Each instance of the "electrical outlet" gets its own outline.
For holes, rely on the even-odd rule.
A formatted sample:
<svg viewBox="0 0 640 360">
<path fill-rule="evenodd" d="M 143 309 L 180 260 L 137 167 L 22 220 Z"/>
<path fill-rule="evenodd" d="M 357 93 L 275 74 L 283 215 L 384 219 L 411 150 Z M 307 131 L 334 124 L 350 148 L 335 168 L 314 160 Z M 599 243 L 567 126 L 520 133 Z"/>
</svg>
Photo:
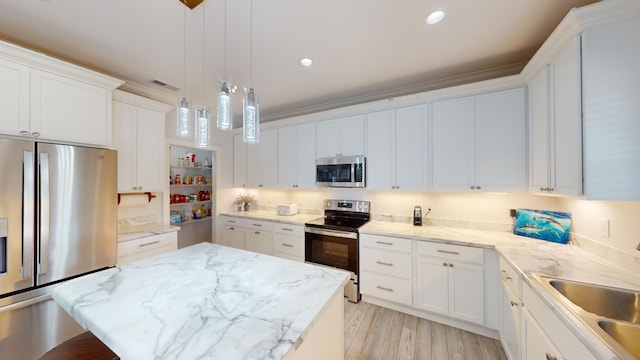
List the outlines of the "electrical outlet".
<svg viewBox="0 0 640 360">
<path fill-rule="evenodd" d="M 601 232 L 601 236 L 605 238 L 609 238 L 610 236 L 610 223 L 609 219 L 603 218 L 601 218 L 600 221 Z"/>
<path fill-rule="evenodd" d="M 508 210 L 510 211 L 510 217 L 515 218 L 516 216 L 516 209 L 512 209 Z"/>
</svg>

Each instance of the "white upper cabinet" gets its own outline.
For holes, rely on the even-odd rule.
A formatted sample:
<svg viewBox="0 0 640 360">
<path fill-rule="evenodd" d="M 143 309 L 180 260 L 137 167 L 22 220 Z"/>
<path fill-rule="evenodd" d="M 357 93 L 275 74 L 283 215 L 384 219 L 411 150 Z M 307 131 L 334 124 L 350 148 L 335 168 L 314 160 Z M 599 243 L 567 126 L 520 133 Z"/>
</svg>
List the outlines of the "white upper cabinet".
<svg viewBox="0 0 640 360">
<path fill-rule="evenodd" d="M 640 197 L 640 105 L 639 97 L 640 91 L 640 20 L 639 18 L 602 25 L 588 29 L 583 34 L 583 79 L 585 162 L 585 195 L 590 199 L 639 201 Z"/>
<path fill-rule="evenodd" d="M 364 154 L 364 115 L 356 115 L 337 119 L 318 122 L 316 125 L 316 158 L 323 158 L 341 156 L 352 156 Z"/>
<path fill-rule="evenodd" d="M 120 85 L 122 81 L 100 74 L 0 41 L 0 134 L 59 142 L 64 142 L 106 147 L 111 144 L 111 93 L 114 88 Z"/>
<path fill-rule="evenodd" d="M 273 188 L 277 186 L 277 156 L 278 152 L 277 129 L 269 129 L 261 132 L 260 137 L 260 143 L 256 144 L 246 144 L 246 186 L 253 188 L 260 188 L 264 187 Z"/>
<path fill-rule="evenodd" d="M 437 191 L 505 191 L 518 192 L 526 189 L 525 124 L 525 92 L 523 87 L 478 95 L 433 102 L 432 138 L 432 161 L 433 189 Z"/>
<path fill-rule="evenodd" d="M 108 142 L 107 136 L 108 114 L 107 90 L 101 87 L 43 71 L 31 69 L 31 105 L 30 126 L 31 136 L 53 140 L 66 141 L 77 143 L 106 146 Z"/>
<path fill-rule="evenodd" d="M 475 109 L 474 96 L 433 102 L 432 162 L 433 186 L 435 190 L 449 190 L 453 191 L 468 190 L 473 186 L 475 190 L 474 149 L 474 137 Z"/>
<path fill-rule="evenodd" d="M 0 133 L 8 135 L 21 136 L 29 136 L 29 103 L 29 92 L 30 86 L 29 79 L 30 69 L 26 66 L 6 60 L 0 59 Z"/>
<path fill-rule="evenodd" d="M 132 192 L 163 191 L 166 179 L 165 158 L 165 115 L 173 106 L 123 92 L 116 91 L 113 103 L 113 148 L 118 150 L 118 192 Z"/>
<path fill-rule="evenodd" d="M 529 154 L 529 176 L 530 192 L 564 195 L 582 195 L 582 128 L 580 36 L 572 39 L 552 61 L 537 74 L 529 84 L 530 103 Z"/>
<path fill-rule="evenodd" d="M 408 190 L 417 190 L 426 188 L 425 175 L 426 143 L 426 104 L 367 114 L 367 190 L 376 190 L 401 189 Z"/>
<path fill-rule="evenodd" d="M 278 186 L 284 188 L 315 188 L 315 124 L 310 123 L 294 126 L 283 127 L 278 129 L 278 143 L 277 148 L 278 156 L 277 160 Z"/>
</svg>

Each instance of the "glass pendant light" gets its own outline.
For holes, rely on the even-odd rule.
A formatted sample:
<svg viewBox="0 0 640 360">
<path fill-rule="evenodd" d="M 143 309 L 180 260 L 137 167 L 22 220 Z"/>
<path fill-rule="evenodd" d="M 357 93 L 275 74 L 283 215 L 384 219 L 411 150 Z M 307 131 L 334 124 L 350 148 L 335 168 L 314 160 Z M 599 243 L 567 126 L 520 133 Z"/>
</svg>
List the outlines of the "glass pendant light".
<svg viewBox="0 0 640 360">
<path fill-rule="evenodd" d="M 184 10 L 184 22 L 183 57 L 183 79 L 185 88 L 182 99 L 179 100 L 177 105 L 176 112 L 176 135 L 179 137 L 191 137 L 190 110 L 189 102 L 186 97 L 186 28 L 186 7 Z"/>
<path fill-rule="evenodd" d="M 206 106 L 198 106 L 195 112 L 194 122 L 195 124 L 195 146 L 201 148 L 208 148 L 210 144 L 210 123 L 211 121 L 210 108 Z M 202 21 L 203 25 L 202 34 L 202 74 L 201 72 L 202 84 L 201 101 L 204 101 L 204 89 L 205 67 L 205 4 L 202 4 Z"/>
<path fill-rule="evenodd" d="M 245 90 L 247 94 L 243 100 L 243 141 L 246 143 L 259 143 L 259 105 L 257 100 L 257 96 L 253 87 Z"/>
<path fill-rule="evenodd" d="M 230 94 L 232 93 L 232 89 L 230 85 L 227 81 L 223 81 L 221 88 L 218 94 L 217 117 L 217 128 L 221 130 L 232 130 L 233 126 L 231 116 L 231 101 Z"/>
<path fill-rule="evenodd" d="M 243 142 L 253 144 L 259 143 L 259 108 L 257 96 L 255 90 L 252 86 L 245 87 L 246 96 L 243 100 Z M 253 36 L 253 0 L 251 0 L 250 13 L 250 81 L 253 82 L 253 48 L 252 44 Z"/>
<path fill-rule="evenodd" d="M 205 148 L 209 147 L 210 139 L 210 107 L 198 107 L 195 113 L 195 132 L 196 146 L 200 148 Z"/>
</svg>

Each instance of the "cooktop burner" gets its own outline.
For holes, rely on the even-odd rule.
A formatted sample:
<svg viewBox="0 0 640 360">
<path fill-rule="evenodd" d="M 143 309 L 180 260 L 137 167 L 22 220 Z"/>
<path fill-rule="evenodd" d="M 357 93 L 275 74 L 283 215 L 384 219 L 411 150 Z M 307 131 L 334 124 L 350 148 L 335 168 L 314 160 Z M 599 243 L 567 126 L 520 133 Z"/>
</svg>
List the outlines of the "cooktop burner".
<svg viewBox="0 0 640 360">
<path fill-rule="evenodd" d="M 305 224 L 306 226 L 345 231 L 357 232 L 357 229 L 366 223 L 370 220 L 369 201 L 337 200 L 325 200 L 324 204 L 325 212 L 324 216 L 313 220 Z"/>
</svg>

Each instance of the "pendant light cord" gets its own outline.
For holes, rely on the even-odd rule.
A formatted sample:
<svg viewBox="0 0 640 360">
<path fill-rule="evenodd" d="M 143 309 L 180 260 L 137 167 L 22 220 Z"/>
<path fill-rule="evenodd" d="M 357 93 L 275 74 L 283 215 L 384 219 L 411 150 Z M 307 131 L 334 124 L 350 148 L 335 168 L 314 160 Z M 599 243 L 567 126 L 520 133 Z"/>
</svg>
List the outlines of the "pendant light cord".
<svg viewBox="0 0 640 360">
<path fill-rule="evenodd" d="M 202 65 L 202 77 L 201 81 L 202 85 L 201 94 L 201 99 L 202 105 L 204 108 L 204 92 L 205 64 L 204 66 L 205 60 L 205 7 L 206 3 L 203 3 L 202 6 Z"/>
<path fill-rule="evenodd" d="M 186 98 L 186 89 L 187 85 L 186 80 L 186 37 L 187 39 L 186 32 L 186 6 L 183 13 L 183 80 L 184 84 L 183 85 L 184 89 L 183 90 L 183 98 Z"/>
<path fill-rule="evenodd" d="M 253 88 L 253 0 L 250 0 L 250 88 Z"/>
<path fill-rule="evenodd" d="M 224 81 L 226 81 L 227 77 L 227 0 L 225 0 L 224 3 Z"/>
</svg>

